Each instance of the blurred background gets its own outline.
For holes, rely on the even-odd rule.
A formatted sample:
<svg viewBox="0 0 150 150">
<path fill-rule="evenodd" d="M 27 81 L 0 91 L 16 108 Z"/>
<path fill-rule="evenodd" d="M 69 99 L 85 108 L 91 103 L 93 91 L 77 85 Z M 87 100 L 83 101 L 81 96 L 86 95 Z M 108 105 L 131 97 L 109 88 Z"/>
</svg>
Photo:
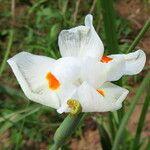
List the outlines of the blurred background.
<svg viewBox="0 0 150 150">
<path fill-rule="evenodd" d="M 95 28 L 105 45 L 106 53 L 113 53 L 108 48 L 104 26 L 104 17 L 102 11 L 102 6 L 100 0 L 0 0 L 0 150 L 46 150 L 52 144 L 55 131 L 66 116 L 66 114 L 60 115 L 56 113 L 56 111 L 48 107 L 42 106 L 27 100 L 27 99 L 21 90 L 14 75 L 6 62 L 7 59 L 23 50 L 36 54 L 44 55 L 55 58 L 59 58 L 60 56 L 58 45 L 58 35 L 61 30 L 73 27 L 84 23 L 84 18 L 86 14 L 91 13 L 94 18 L 94 24 Z M 112 142 L 119 126 L 121 119 L 117 122 L 115 111 L 114 113 L 94 113 L 88 114 L 71 138 L 62 149 L 67 150 L 100 150 L 102 149 L 107 150 L 112 149 L 104 145 L 106 140 L 111 142 L 105 144 L 108 145 Z M 115 0 L 113 3 L 115 15 L 115 21 L 116 35 L 119 53 L 125 53 L 143 26 L 150 16 L 150 0 Z M 125 150 L 129 150 L 133 146 L 133 142 L 138 134 L 140 139 L 137 143 L 138 149 L 150 150 L 149 140 L 150 138 L 150 111 L 148 109 L 150 98 L 146 92 L 147 88 L 146 88 L 141 92 L 140 97 L 128 122 L 125 127 L 123 137 L 120 145 L 118 145 L 118 149 Z M 130 104 L 135 97 L 136 93 L 140 86 L 142 81 L 150 69 L 150 30 L 144 36 L 137 46 L 144 50 L 147 55 L 147 60 L 145 68 L 138 76 L 125 77 L 121 85 L 129 89 L 130 92 L 124 104 L 123 112 L 121 112 L 123 118 Z M 111 131 L 110 122 L 110 118 L 114 126 L 113 131 Z"/>
</svg>

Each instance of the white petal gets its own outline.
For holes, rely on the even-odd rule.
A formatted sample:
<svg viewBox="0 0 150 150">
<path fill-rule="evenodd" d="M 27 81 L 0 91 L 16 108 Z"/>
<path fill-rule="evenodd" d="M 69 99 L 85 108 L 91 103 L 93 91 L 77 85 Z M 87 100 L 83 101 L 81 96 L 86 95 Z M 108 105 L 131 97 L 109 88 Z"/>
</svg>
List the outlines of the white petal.
<svg viewBox="0 0 150 150">
<path fill-rule="evenodd" d="M 67 103 L 62 104 L 64 105 L 60 105 L 62 106 L 58 108 L 57 111 L 57 112 L 61 114 L 65 112 L 70 112 L 72 110 L 68 107 Z"/>
<path fill-rule="evenodd" d="M 107 81 L 115 81 L 120 79 L 125 73 L 125 60 L 123 56 L 122 55 L 118 55 L 118 57 L 114 57 L 114 55 L 110 55 L 109 57 L 113 58 L 110 62 L 106 63 L 104 63 L 106 67 L 107 73 Z"/>
<path fill-rule="evenodd" d="M 105 94 L 105 96 L 103 96 L 96 91 L 95 89 L 90 86 L 85 82 L 78 88 L 77 93 L 71 98 L 79 100 L 81 104 L 83 112 L 103 112 L 116 110 L 120 108 L 122 104 L 122 102 L 126 97 L 128 93 L 129 92 L 125 89 L 110 83 L 104 83 L 104 85 L 100 88 L 102 88 Z"/>
<path fill-rule="evenodd" d="M 141 72 L 145 64 L 146 60 L 146 56 L 144 52 L 145 51 L 139 50 L 135 51 L 137 52 L 133 52 L 126 55 L 124 55 L 126 61 L 126 65 L 125 74 L 128 75 L 133 75 L 137 74 Z"/>
<path fill-rule="evenodd" d="M 103 84 L 107 79 L 107 71 L 106 66 L 105 64 L 100 62 L 93 58 L 87 57 L 86 58 L 82 60 L 81 71 L 81 77 L 82 81 L 87 81 L 92 87 L 97 88 Z"/>
<path fill-rule="evenodd" d="M 98 59 L 99 58 L 103 55 L 104 47 L 101 40 L 95 30 L 93 26 L 92 19 L 93 21 L 92 15 L 87 15 L 85 18 L 85 26 L 79 26 L 68 30 L 64 30 L 60 32 L 59 38 L 58 45 L 59 43 L 60 52 L 63 57 L 70 56 L 79 57 L 83 57 L 88 56 L 93 57 Z"/>
<path fill-rule="evenodd" d="M 116 85 L 109 82 L 105 82 L 100 88 L 101 89 L 104 91 L 105 95 L 104 97 L 106 101 L 113 103 L 112 104 L 113 106 L 115 102 L 115 106 L 114 110 L 121 108 L 122 104 L 122 103 L 125 99 L 127 95 L 129 92 L 127 89 L 121 87 Z M 112 109 L 113 111 L 113 108 Z"/>
<path fill-rule="evenodd" d="M 71 99 L 73 94 L 76 92 L 77 86 L 76 86 L 71 83 L 65 83 L 67 84 L 62 84 L 62 87 L 61 88 L 57 90 L 57 95 L 59 99 L 60 105 L 61 105 L 67 102 L 67 100 Z"/>
<path fill-rule="evenodd" d="M 145 64 L 146 60 L 146 56 L 144 52 L 145 51 L 140 50 L 136 50 L 138 51 L 134 52 L 127 54 L 126 54 L 110 55 L 110 57 L 114 58 L 113 60 L 119 59 L 121 58 L 124 62 L 125 60 L 125 67 L 122 66 L 122 68 L 118 67 L 117 66 L 116 69 L 118 68 L 118 72 L 119 71 L 121 72 L 123 69 L 124 67 L 124 71 L 123 74 L 128 75 L 133 75 L 137 74 L 142 71 L 143 68 Z M 108 81 L 112 81 L 114 80 L 110 80 Z M 120 65 L 121 67 L 121 64 Z"/>
<path fill-rule="evenodd" d="M 60 80 L 62 84 L 71 83 L 76 82 L 76 80 L 78 80 L 80 76 L 80 65 L 81 67 L 80 61 L 79 59 L 72 57 L 63 57 L 65 58 L 61 58 L 56 61 L 53 66 L 51 72 L 56 76 L 58 80 Z"/>
<path fill-rule="evenodd" d="M 52 66 L 55 61 L 56 60 L 47 57 L 34 55 L 31 54 L 26 52 L 22 52 L 9 59 L 8 62 L 12 69 L 19 83 L 25 94 L 29 99 L 41 104 L 49 106 L 54 108 L 58 108 L 59 106 L 59 102 L 56 93 L 49 90 L 47 83 L 46 78 L 45 78 L 48 71 L 50 71 Z"/>
</svg>

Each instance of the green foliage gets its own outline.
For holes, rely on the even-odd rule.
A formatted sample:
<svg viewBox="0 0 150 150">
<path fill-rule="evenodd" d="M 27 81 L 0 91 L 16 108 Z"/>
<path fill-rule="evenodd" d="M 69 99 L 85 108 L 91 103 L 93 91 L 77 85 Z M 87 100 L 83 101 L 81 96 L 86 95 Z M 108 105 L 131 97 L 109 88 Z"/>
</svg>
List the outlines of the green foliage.
<svg viewBox="0 0 150 150">
<path fill-rule="evenodd" d="M 117 132 L 114 142 L 112 150 L 114 150 L 118 149 L 118 146 L 120 142 L 121 141 L 124 134 L 122 133 L 124 133 L 124 129 L 126 125 L 127 124 L 130 117 L 136 105 L 145 89 L 150 83 L 150 71 L 144 79 L 140 87 L 137 91 L 135 96 L 132 101 L 132 102 L 129 107 L 128 112 L 126 112 L 125 116 L 124 114 L 122 121 L 121 119 L 121 123 Z"/>
<path fill-rule="evenodd" d="M 143 126 L 144 126 L 145 118 L 146 118 L 146 114 L 147 114 L 150 102 L 150 94 L 149 90 L 150 92 L 150 88 L 148 85 L 147 92 L 147 96 L 146 96 L 142 110 L 138 124 L 138 126 L 136 132 L 136 133 L 133 144 L 133 148 L 131 149 L 135 150 L 139 149 L 140 144 L 141 146 L 140 139 L 141 135 Z"/>
</svg>

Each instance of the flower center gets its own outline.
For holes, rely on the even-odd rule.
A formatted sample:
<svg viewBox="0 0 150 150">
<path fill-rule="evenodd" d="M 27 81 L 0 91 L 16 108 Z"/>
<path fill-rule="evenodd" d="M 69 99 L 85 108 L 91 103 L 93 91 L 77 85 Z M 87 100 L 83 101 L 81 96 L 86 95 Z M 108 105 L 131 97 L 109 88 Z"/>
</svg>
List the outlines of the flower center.
<svg viewBox="0 0 150 150">
<path fill-rule="evenodd" d="M 56 90 L 60 87 L 60 83 L 58 79 L 50 72 L 48 72 L 46 76 L 46 78 L 48 81 L 48 85 L 51 90 Z"/>
<path fill-rule="evenodd" d="M 100 61 L 104 63 L 107 63 L 113 59 L 107 56 L 102 56 L 101 60 Z"/>
<path fill-rule="evenodd" d="M 99 93 L 100 94 L 103 96 L 105 96 L 105 94 L 103 90 L 99 89 L 97 90 Z"/>
</svg>

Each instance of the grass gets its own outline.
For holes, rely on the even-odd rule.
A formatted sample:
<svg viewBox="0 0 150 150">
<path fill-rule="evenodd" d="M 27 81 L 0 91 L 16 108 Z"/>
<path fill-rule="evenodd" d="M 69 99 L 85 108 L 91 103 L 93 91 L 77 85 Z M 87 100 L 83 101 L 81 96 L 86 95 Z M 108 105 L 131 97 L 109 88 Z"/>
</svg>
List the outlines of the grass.
<svg viewBox="0 0 150 150">
<path fill-rule="evenodd" d="M 25 148 L 26 149 L 39 149 L 42 144 L 46 145 L 47 148 L 50 147 L 53 141 L 53 136 L 56 129 L 67 115 L 58 115 L 55 110 L 51 108 L 42 106 L 28 101 L 21 90 L 16 80 L 6 62 L 7 59 L 15 54 L 24 50 L 37 54 L 44 55 L 55 58 L 59 58 L 60 56 L 59 50 L 57 42 L 59 32 L 63 29 L 69 28 L 78 25 L 83 24 L 84 16 L 91 11 L 94 16 L 94 25 L 105 44 L 106 51 L 110 53 L 125 53 L 133 50 L 137 45 L 148 29 L 149 23 L 148 21 L 132 44 L 125 42 L 123 43 L 119 40 L 123 37 L 130 37 L 130 35 L 135 34 L 130 25 L 130 22 L 118 15 L 113 8 L 114 1 L 108 4 L 103 0 L 99 1 L 99 0 L 80 1 L 80 0 L 75 1 L 63 0 L 52 1 L 44 0 L 36 1 L 24 0 L 13 1 L 6 0 L 0 6 L 0 87 L 0 138 L 4 139 L 4 141 L 0 142 L 0 149 L 5 150 L 9 150 L 13 149 L 17 150 Z M 132 100 L 129 96 L 129 103 L 125 102 L 125 107 L 129 108 L 124 111 L 111 113 L 104 115 L 94 114 L 94 117 L 90 115 L 87 116 L 88 118 L 95 118 L 101 138 L 100 143 L 104 150 L 107 149 L 107 144 L 109 145 L 109 149 L 118 150 L 116 149 L 123 150 L 134 148 L 137 150 L 141 150 L 143 145 L 147 145 L 148 150 L 148 136 L 144 140 L 141 135 L 146 115 L 148 112 L 148 103 L 149 95 L 146 96 L 140 118 L 137 126 L 137 130 L 135 136 L 129 131 L 127 125 L 134 108 L 136 107 L 140 97 L 146 95 L 146 86 L 149 82 L 149 73 L 146 76 L 126 77 L 122 81 L 122 86 L 130 88 L 133 92 L 133 88 L 129 82 L 129 80 L 140 86 L 140 89 L 135 89 L 136 93 Z M 71 137 L 80 138 L 85 131 L 80 129 L 86 129 L 86 124 L 84 121 Z M 63 149 L 69 149 L 69 145 L 68 142 Z M 149 68 L 144 71 L 148 73 Z M 4 134 L 9 133 L 7 137 Z M 5 145 L 7 138 L 9 139 Z M 32 145 L 28 145 L 29 141 Z M 143 80 L 141 83 L 141 77 Z"/>
</svg>

